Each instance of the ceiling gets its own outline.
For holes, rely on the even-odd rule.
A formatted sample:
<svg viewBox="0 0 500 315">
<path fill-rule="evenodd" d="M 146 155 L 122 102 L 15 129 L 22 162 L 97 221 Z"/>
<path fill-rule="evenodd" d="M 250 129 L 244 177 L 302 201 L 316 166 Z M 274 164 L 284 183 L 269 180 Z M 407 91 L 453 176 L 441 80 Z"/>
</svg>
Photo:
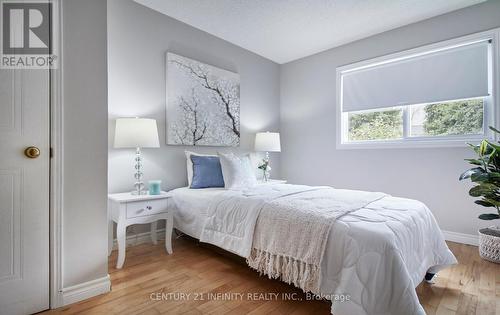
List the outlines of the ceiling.
<svg viewBox="0 0 500 315">
<path fill-rule="evenodd" d="M 281 64 L 288 62 L 379 33 L 479 3 L 486 0 L 166 0 L 134 0 L 137 2 L 206 32 Z"/>
</svg>

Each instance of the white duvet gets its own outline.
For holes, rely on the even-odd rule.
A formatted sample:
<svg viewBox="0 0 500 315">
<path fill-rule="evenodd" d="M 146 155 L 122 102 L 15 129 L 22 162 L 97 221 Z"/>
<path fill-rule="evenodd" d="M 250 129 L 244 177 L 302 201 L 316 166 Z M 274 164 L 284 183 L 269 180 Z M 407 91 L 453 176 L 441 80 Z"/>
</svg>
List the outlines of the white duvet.
<svg viewBox="0 0 500 315">
<path fill-rule="evenodd" d="M 327 235 L 326 245 L 321 260 L 319 293 L 332 301 L 332 313 L 339 315 L 350 314 L 424 314 L 424 310 L 419 303 L 415 290 L 427 271 L 436 272 L 445 266 L 456 263 L 456 259 L 449 250 L 431 212 L 425 205 L 418 201 L 393 197 L 385 195 L 358 208 L 353 207 L 335 219 Z M 213 244 L 247 258 L 252 245 L 260 211 L 268 203 L 291 194 L 299 194 L 320 188 L 316 187 L 287 185 L 260 185 L 252 189 L 239 191 L 218 191 L 211 199 L 199 236 L 200 240 Z M 352 196 L 353 191 L 343 191 Z M 174 194 L 174 200 L 179 201 Z"/>
</svg>

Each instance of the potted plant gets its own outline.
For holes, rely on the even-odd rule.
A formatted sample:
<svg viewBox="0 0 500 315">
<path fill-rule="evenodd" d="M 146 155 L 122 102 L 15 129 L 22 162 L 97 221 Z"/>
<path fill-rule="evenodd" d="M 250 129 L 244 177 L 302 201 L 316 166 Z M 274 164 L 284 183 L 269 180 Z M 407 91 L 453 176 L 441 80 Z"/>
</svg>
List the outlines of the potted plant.
<svg viewBox="0 0 500 315">
<path fill-rule="evenodd" d="M 477 158 L 469 159 L 465 159 L 474 167 L 466 171 L 460 176 L 459 180 L 470 179 L 474 185 L 469 191 L 469 195 L 476 198 L 481 198 L 475 201 L 475 203 L 484 207 L 491 208 L 492 212 L 479 215 L 479 219 L 484 220 L 496 220 L 500 219 L 500 145 L 487 140 L 483 140 L 477 145 L 469 144 L 477 154 Z M 500 263 L 500 225 L 492 226 L 491 227 L 479 230 L 479 246 L 480 256 L 485 259 L 496 263 Z M 490 126 L 490 129 L 494 132 L 500 134 L 500 131 Z"/>
</svg>

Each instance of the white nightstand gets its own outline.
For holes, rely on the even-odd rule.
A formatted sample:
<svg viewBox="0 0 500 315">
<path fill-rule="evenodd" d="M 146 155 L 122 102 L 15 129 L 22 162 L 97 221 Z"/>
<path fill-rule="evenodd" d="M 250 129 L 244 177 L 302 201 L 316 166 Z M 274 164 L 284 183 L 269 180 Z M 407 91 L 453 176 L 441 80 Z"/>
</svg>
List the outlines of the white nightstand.
<svg viewBox="0 0 500 315">
<path fill-rule="evenodd" d="M 157 231 L 156 233 L 157 220 L 166 220 L 165 237 L 165 245 L 166 251 L 170 254 L 172 253 L 171 240 L 173 225 L 173 214 L 172 207 L 168 204 L 172 202 L 170 193 L 163 192 L 159 195 L 133 195 L 130 193 L 108 194 L 109 206 L 109 215 L 111 220 L 117 223 L 118 258 L 116 268 L 121 269 L 125 261 L 126 241 L 126 227 L 133 224 L 144 224 L 151 223 L 151 238 L 153 243 L 157 245 Z M 112 242 L 107 245 L 112 247 Z"/>
<path fill-rule="evenodd" d="M 260 180 L 259 181 L 260 184 L 286 184 L 287 182 L 287 180 L 270 179 L 268 181 Z"/>
</svg>

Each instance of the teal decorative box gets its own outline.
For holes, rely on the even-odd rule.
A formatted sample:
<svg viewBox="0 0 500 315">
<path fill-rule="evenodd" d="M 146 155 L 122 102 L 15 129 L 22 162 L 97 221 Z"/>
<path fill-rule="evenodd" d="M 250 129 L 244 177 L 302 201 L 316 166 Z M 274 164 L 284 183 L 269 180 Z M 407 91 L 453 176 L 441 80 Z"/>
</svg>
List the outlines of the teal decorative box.
<svg viewBox="0 0 500 315">
<path fill-rule="evenodd" d="M 152 195 L 160 195 L 161 193 L 161 180 L 151 180 L 148 182 L 149 186 L 149 194 Z"/>
</svg>

